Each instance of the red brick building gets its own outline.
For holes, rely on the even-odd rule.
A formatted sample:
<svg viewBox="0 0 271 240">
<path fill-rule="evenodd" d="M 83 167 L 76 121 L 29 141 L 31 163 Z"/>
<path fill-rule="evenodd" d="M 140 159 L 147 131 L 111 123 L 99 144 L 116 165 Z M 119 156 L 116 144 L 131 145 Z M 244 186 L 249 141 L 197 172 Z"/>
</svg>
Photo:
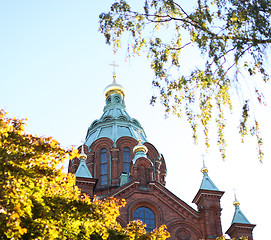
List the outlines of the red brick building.
<svg viewBox="0 0 271 240">
<path fill-rule="evenodd" d="M 74 159 L 69 162 L 69 172 L 76 174 L 76 183 L 81 190 L 91 196 L 124 198 L 127 203 L 120 211 L 119 223 L 124 226 L 131 220 L 139 219 L 146 223 L 148 232 L 165 223 L 172 239 L 189 240 L 204 239 L 209 240 L 223 235 L 221 224 L 221 210 L 220 200 L 224 193 L 218 189 L 209 177 L 207 168 L 202 168 L 203 178 L 200 188 L 193 201 L 197 206 L 197 210 L 193 208 L 176 196 L 166 188 L 166 163 L 162 154 L 148 141 L 143 128 L 137 120 L 130 117 L 126 110 L 124 99 L 125 92 L 122 86 L 117 84 L 114 77 L 114 82 L 105 89 L 106 104 L 100 119 L 93 121 L 88 130 L 84 145 L 79 148 L 81 152 L 80 159 Z M 252 231 L 255 226 L 249 222 L 241 211 L 238 203 L 236 200 L 234 217 L 231 225 L 227 232 L 232 238 L 247 236 L 252 240 Z"/>
</svg>

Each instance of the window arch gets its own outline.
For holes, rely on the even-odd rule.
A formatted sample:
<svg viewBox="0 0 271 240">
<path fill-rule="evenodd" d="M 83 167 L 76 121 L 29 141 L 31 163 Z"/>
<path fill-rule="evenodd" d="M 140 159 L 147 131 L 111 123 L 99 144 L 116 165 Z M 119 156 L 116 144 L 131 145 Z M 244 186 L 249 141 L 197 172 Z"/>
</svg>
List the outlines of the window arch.
<svg viewBox="0 0 271 240">
<path fill-rule="evenodd" d="M 77 165 L 73 165 L 72 168 L 71 172 L 75 174 L 78 167 Z"/>
<path fill-rule="evenodd" d="M 107 183 L 107 155 L 106 150 L 104 147 L 102 150 L 101 148 L 100 157 L 100 185 L 106 185 Z"/>
<path fill-rule="evenodd" d="M 124 147 L 123 152 L 123 157 L 124 165 L 123 172 L 128 173 L 130 172 L 130 161 L 131 163 L 130 156 L 130 148 L 128 147 Z"/>
<path fill-rule="evenodd" d="M 106 99 L 106 103 L 109 104 L 111 103 L 111 97 L 110 96 Z"/>
<path fill-rule="evenodd" d="M 118 96 L 116 96 L 114 97 L 115 103 L 120 103 L 121 102 L 121 98 Z"/>
<path fill-rule="evenodd" d="M 179 240 L 190 240 L 191 238 L 190 234 L 186 229 L 182 228 L 180 230 L 179 228 L 177 232 L 176 233 L 176 238 Z"/>
<path fill-rule="evenodd" d="M 152 231 L 155 227 L 155 216 L 152 210 L 146 207 L 140 207 L 136 209 L 134 213 L 134 220 L 141 220 L 145 225 L 146 223 L 146 229 L 148 232 Z"/>
</svg>

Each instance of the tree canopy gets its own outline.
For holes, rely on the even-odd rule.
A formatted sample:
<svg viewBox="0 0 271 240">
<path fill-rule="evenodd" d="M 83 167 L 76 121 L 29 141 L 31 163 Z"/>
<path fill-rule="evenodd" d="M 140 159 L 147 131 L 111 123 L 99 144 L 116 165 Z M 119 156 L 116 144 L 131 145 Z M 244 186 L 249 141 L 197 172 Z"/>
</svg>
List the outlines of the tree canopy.
<svg viewBox="0 0 271 240">
<path fill-rule="evenodd" d="M 83 195 L 79 189 L 75 186 L 75 176 L 71 174 L 65 174 L 59 166 L 68 156 L 73 157 L 77 156 L 78 152 L 63 149 L 57 141 L 49 137 L 39 137 L 25 133 L 24 129 L 25 121 L 14 118 L 8 118 L 3 110 L 0 109 L 0 224 L 0 239 L 12 239 L 16 240 L 23 239 L 134 239 L 166 239 L 169 235 L 165 230 L 164 225 L 150 233 L 146 233 L 145 226 L 139 221 L 132 221 L 125 227 L 121 227 L 116 220 L 119 215 L 119 208 L 125 205 L 125 201 L 111 198 L 102 200 L 94 199 L 90 199 L 87 195 Z"/>
<path fill-rule="evenodd" d="M 226 142 L 224 136 L 224 132 L 226 124 L 225 112 L 233 112 L 232 97 L 232 90 L 236 89 L 241 98 L 240 109 L 234 110 L 240 115 L 239 132 L 243 139 L 248 133 L 257 138 L 258 156 L 261 161 L 263 157 L 262 144 L 257 116 L 250 109 L 256 104 L 265 104 L 264 96 L 261 90 L 261 84 L 269 81 L 267 54 L 271 41 L 271 30 L 270 25 L 271 3 L 267 0 L 200 0 L 191 2 L 192 9 L 186 10 L 187 4 L 182 1 L 174 0 L 147 0 L 137 3 L 127 0 L 117 0 L 112 5 L 109 12 L 100 14 L 100 32 L 105 36 L 107 44 L 112 44 L 116 52 L 122 44 L 128 42 L 127 49 L 131 56 L 145 54 L 150 60 L 150 66 L 154 72 L 153 84 L 158 90 L 158 94 L 152 97 L 151 103 L 156 102 L 158 96 L 165 108 L 166 113 L 172 112 L 180 117 L 185 116 L 193 130 L 193 138 L 197 141 L 198 131 L 198 126 L 202 126 L 206 147 L 209 148 L 209 127 L 212 120 L 216 121 L 217 131 L 217 141 L 222 158 L 225 158 Z M 182 54 L 183 49 L 191 46 L 199 50 L 202 56 L 200 65 L 195 65 L 189 74 L 183 74 L 182 63 L 186 60 L 186 56 Z"/>
</svg>

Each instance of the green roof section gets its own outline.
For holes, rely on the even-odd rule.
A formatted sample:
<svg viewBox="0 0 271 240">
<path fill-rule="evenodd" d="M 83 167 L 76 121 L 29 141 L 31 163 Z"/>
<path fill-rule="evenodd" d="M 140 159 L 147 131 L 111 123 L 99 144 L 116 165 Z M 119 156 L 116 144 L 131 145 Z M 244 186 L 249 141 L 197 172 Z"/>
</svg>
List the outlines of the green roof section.
<svg viewBox="0 0 271 240">
<path fill-rule="evenodd" d="M 203 179 L 201 184 L 200 189 L 207 190 L 215 191 L 219 191 L 219 190 L 213 182 L 208 175 L 207 171 L 204 171 L 203 174 Z"/>
<path fill-rule="evenodd" d="M 106 105 L 105 105 L 102 116 L 97 120 L 93 121 L 88 129 L 85 141 L 87 146 L 90 147 L 93 142 L 100 138 L 105 137 L 109 138 L 115 143 L 120 137 L 126 136 L 136 139 L 134 140 L 142 139 L 143 142 L 147 142 L 147 138 L 143 128 L 140 124 L 136 119 L 130 117 L 126 110 L 124 98 L 125 94 L 124 89 L 121 85 L 116 83 L 115 78 L 113 83 L 106 87 L 105 90 Z"/>
<path fill-rule="evenodd" d="M 92 176 L 86 164 L 85 159 L 80 159 L 80 163 L 76 172 L 75 175 L 77 177 L 92 178 Z"/>
<path fill-rule="evenodd" d="M 232 220 L 232 224 L 236 223 L 247 224 L 251 224 L 242 212 L 239 205 L 241 205 L 237 202 L 234 203 L 235 206 L 235 210 L 234 215 Z"/>
</svg>

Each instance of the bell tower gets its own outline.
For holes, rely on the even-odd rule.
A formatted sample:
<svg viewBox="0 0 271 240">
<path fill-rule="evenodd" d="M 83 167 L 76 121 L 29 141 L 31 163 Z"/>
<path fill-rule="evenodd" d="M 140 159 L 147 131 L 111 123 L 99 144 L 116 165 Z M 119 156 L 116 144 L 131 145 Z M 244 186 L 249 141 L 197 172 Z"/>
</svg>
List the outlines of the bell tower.
<svg viewBox="0 0 271 240">
<path fill-rule="evenodd" d="M 235 210 L 231 225 L 229 229 L 228 229 L 226 233 L 232 237 L 230 238 L 236 238 L 236 239 L 240 237 L 248 237 L 248 240 L 253 240 L 253 237 L 252 232 L 254 228 L 256 225 L 250 223 L 243 213 L 240 208 L 240 204 L 235 195 L 235 200 L 233 203 L 234 207 L 235 205 Z"/>
<path fill-rule="evenodd" d="M 215 239 L 218 237 L 222 236 L 221 218 L 221 214 L 222 208 L 221 210 L 220 200 L 224 193 L 224 192 L 220 191 L 212 181 L 209 176 L 207 166 L 206 168 L 205 163 L 201 170 L 203 177 L 202 182 L 200 188 L 193 201 L 197 205 L 199 214 L 200 214 L 202 221 L 201 221 L 203 232 L 204 239 L 208 240 Z"/>
</svg>

